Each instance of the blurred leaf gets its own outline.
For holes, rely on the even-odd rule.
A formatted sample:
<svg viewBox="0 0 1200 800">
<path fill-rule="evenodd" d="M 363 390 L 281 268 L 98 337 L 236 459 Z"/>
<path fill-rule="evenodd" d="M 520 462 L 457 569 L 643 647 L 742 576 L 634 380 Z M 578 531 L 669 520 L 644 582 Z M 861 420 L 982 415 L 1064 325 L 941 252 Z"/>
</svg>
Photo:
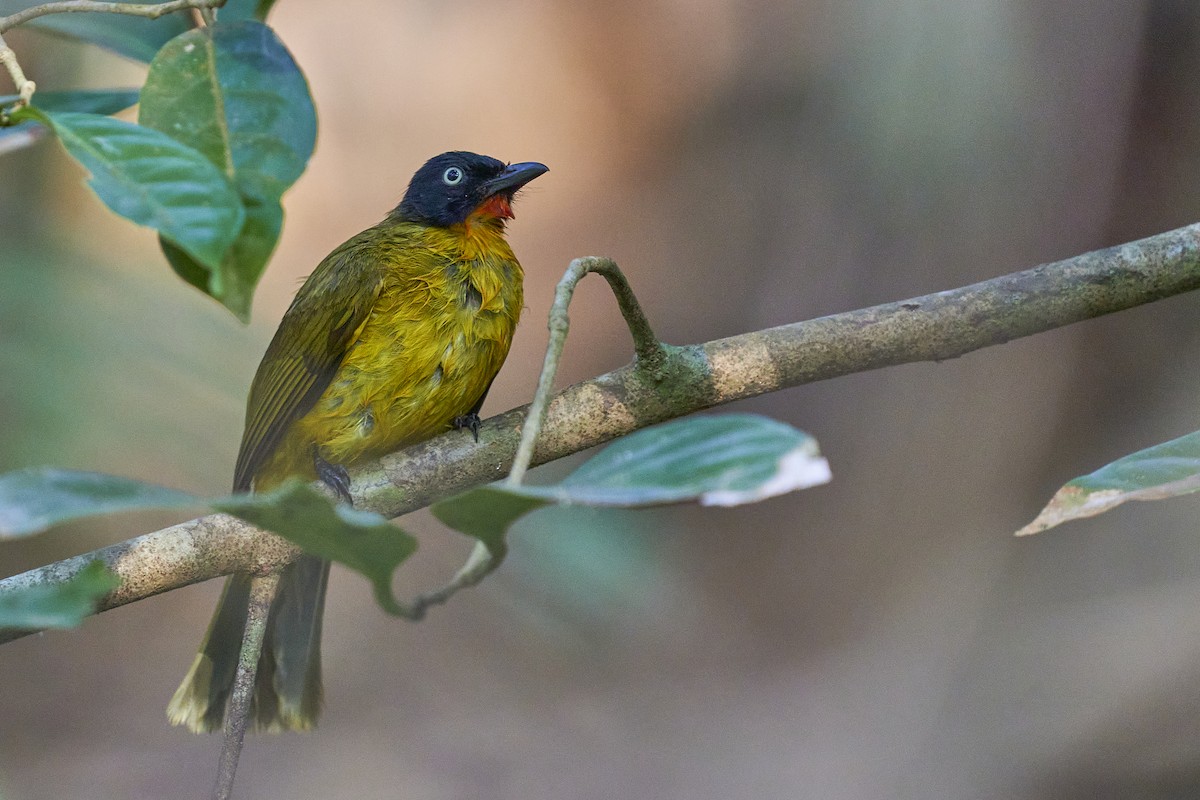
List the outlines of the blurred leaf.
<svg viewBox="0 0 1200 800">
<path fill-rule="evenodd" d="M 246 217 L 236 193 L 222 174 L 200 153 L 155 130 L 100 115 L 71 112 L 45 112 L 28 106 L 13 113 L 15 121 L 34 120 L 50 126 L 71 155 L 92 174 L 88 184 L 110 209 L 136 223 L 152 227 L 202 263 L 215 267 L 230 248 Z"/>
<path fill-rule="evenodd" d="M 192 10 L 185 10 L 154 19 L 123 14 L 101 12 L 48 14 L 31 20 L 28 24 L 49 32 L 97 45 L 133 60 L 149 62 L 166 42 L 194 27 Z M 264 19 L 274 3 L 267 0 L 230 0 L 217 11 L 218 19 L 227 22 L 253 18 Z M 35 4 L 32 0 L 0 0 L 0 16 L 23 10 Z M 124 0 L 137 4 L 153 4 L 161 0 Z"/>
<path fill-rule="evenodd" d="M 43 111 L 55 112 L 62 111 L 73 111 L 97 114 L 111 115 L 130 107 L 138 103 L 139 89 L 104 89 L 99 90 L 49 91 L 37 91 L 36 96 L 36 106 Z M 18 100 L 18 95 L 0 95 L 0 107 L 8 106 Z"/>
<path fill-rule="evenodd" d="M 688 602 L 677 595 L 680 588 L 662 559 L 663 554 L 655 535 L 674 528 L 672 507 L 653 509 L 628 509 L 550 505 L 519 520 L 508 534 L 520 543 L 521 558 L 507 565 L 507 580 L 528 586 L 547 602 L 539 605 L 539 617 L 574 629 L 592 624 L 605 624 L 623 616 L 643 614 L 652 608 Z"/>
<path fill-rule="evenodd" d="M 391 581 L 394 570 L 418 549 L 413 537 L 375 513 L 357 510 L 343 504 L 334 504 L 324 495 L 309 485 L 292 482 L 270 493 L 259 495 L 239 495 L 212 503 L 214 509 L 227 512 L 255 525 L 274 532 L 310 553 L 345 565 L 367 577 L 373 583 L 376 600 L 390 614 L 403 614 L 392 592 Z"/>
<path fill-rule="evenodd" d="M 67 521 L 93 515 L 143 508 L 170 507 L 196 507 L 202 503 L 199 499 L 189 494 L 133 480 L 105 474 L 41 467 L 21 470 L 0 475 L 0 538 L 27 536 Z"/>
<path fill-rule="evenodd" d="M 1033 521 L 1018 531 L 1017 536 L 1038 533 L 1068 521 L 1098 515 L 1131 500 L 1160 500 L 1200 491 L 1200 431 L 1137 452 L 1117 460 L 1089 474 L 1070 481 L 1061 488 Z"/>
<path fill-rule="evenodd" d="M 23 149 L 35 143 L 45 135 L 46 127 L 30 123 L 23 123 L 18 125 L 0 128 L 0 156 L 12 152 Z"/>
<path fill-rule="evenodd" d="M 98 45 L 136 61 L 149 62 L 163 44 L 191 27 L 190 11 L 171 14 L 155 19 L 112 13 L 61 13 L 44 15 L 31 20 L 28 24 L 46 31 Z M 36 4 L 28 0 L 0 0 L 0 15 L 8 15 Z M 131 0 L 138 4 L 149 4 L 157 0 Z"/>
<path fill-rule="evenodd" d="M 70 580 L 60 584 L 39 585 L 0 593 L 0 629 L 22 629 L 67 628 L 77 626 L 85 617 L 95 612 L 96 601 L 119 586 L 119 578 L 107 569 L 101 561 L 93 561 Z"/>
<path fill-rule="evenodd" d="M 274 3 L 274 0 L 231 0 L 218 10 L 218 22 L 223 23 L 228 23 L 246 19 L 256 19 L 260 21 L 265 21 Z"/>
<path fill-rule="evenodd" d="M 88 90 L 53 92 L 41 91 L 36 94 L 36 106 L 45 111 L 73 111 L 109 115 L 130 107 L 138 102 L 138 89 L 114 89 L 110 90 Z M 33 142 L 39 137 L 34 131 L 44 130 L 43 126 L 33 120 L 15 125 L 0 128 L 0 153 L 10 152 Z M 0 108 L 5 108 L 18 100 L 17 95 L 0 96 Z"/>
<path fill-rule="evenodd" d="M 152 63 L 141 97 L 140 122 L 197 149 L 226 174 L 238 191 L 248 214 L 237 243 L 213 270 L 176 248 L 163 246 L 169 262 L 184 279 L 215 297 L 241 318 L 247 318 L 253 291 L 277 242 L 282 221 L 281 196 L 303 172 L 315 145 L 316 116 L 305 78 L 282 43 L 268 27 L 250 20 L 189 31 L 166 44 Z"/>
<path fill-rule="evenodd" d="M 733 414 L 685 418 L 642 430 L 614 442 L 557 484 L 542 486 L 491 484 L 434 504 L 431 512 L 447 525 L 479 540 L 497 559 L 504 557 L 506 532 L 516 519 L 547 504 L 622 507 L 642 507 L 696 500 L 703 505 L 728 506 L 749 503 L 830 481 L 829 468 L 812 437 L 786 424 L 755 415 Z"/>
</svg>

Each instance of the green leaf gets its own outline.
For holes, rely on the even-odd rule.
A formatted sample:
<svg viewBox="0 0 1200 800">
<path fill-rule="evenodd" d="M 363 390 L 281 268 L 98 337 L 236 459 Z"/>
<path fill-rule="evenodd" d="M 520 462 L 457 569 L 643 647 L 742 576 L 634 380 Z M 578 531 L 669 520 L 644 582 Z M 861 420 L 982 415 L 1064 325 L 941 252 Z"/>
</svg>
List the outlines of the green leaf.
<svg viewBox="0 0 1200 800">
<path fill-rule="evenodd" d="M 431 508 L 435 516 L 449 526 L 481 541 L 497 561 L 504 556 L 507 531 L 516 519 L 548 504 L 623 507 L 642 507 L 690 501 L 708 505 L 738 505 L 825 483 L 830 479 L 829 467 L 812 437 L 783 423 L 754 415 L 732 414 L 686 418 L 643 430 L 614 442 L 556 485 L 541 486 L 492 484 L 437 503 Z"/>
<path fill-rule="evenodd" d="M 1108 511 L 1128 501 L 1137 500 L 1145 501 L 1171 498 L 1200 490 L 1200 432 L 1195 432 L 1131 454 L 1065 484 L 1033 521 L 1018 531 L 1017 536 L 1037 533 L 1071 520 L 1094 516 Z"/>
<path fill-rule="evenodd" d="M 41 91 L 36 94 L 37 107 L 47 111 L 74 111 L 110 115 L 130 107 L 138 102 L 138 89 L 114 90 L 89 90 L 54 92 Z M 0 128 L 0 153 L 14 150 L 33 142 L 45 128 L 37 122 L 29 121 L 22 123 Z M 18 95 L 0 96 L 0 110 L 17 102 Z"/>
<path fill-rule="evenodd" d="M 269 27 L 253 20 L 189 31 L 166 44 L 153 61 L 142 91 L 139 121 L 197 149 L 227 173 L 245 195 L 260 198 L 277 198 L 302 174 L 315 145 L 316 117 L 306 80 L 286 48 Z"/>
<path fill-rule="evenodd" d="M 430 509 L 435 517 L 448 526 L 481 542 L 497 562 L 505 557 L 507 551 L 506 534 L 511 524 L 524 515 L 551 504 L 549 499 L 527 496 L 508 490 L 504 484 L 491 484 L 434 504 Z"/>
<path fill-rule="evenodd" d="M 316 117 L 306 80 L 283 44 L 266 25 L 249 20 L 189 31 L 166 44 L 153 61 L 141 97 L 140 122 L 197 149 L 229 177 L 246 207 L 247 217 L 236 244 L 215 269 L 209 269 L 174 247 L 163 247 L 170 263 L 184 279 L 213 296 L 241 317 L 247 318 L 253 291 L 276 244 L 282 222 L 281 196 L 303 172 L 315 146 Z"/>
<path fill-rule="evenodd" d="M 217 271 L 209 271 L 167 240 L 160 237 L 160 245 L 168 262 L 180 277 L 196 288 L 218 299 L 244 322 L 248 320 L 255 286 L 278 240 L 283 220 L 283 211 L 278 202 L 261 202 L 244 197 L 246 218 L 238 237 Z"/>
<path fill-rule="evenodd" d="M 245 214 L 238 196 L 223 174 L 199 152 L 157 131 L 101 115 L 72 112 L 46 112 L 26 106 L 13 114 L 14 121 L 34 120 L 50 126 L 71 155 L 92 174 L 88 184 L 112 211 L 134 222 L 155 229 L 201 263 L 213 267 L 219 264 L 241 230 Z"/>
<path fill-rule="evenodd" d="M 26 536 L 74 519 L 95 515 L 144 508 L 173 507 L 198 507 L 203 501 L 189 494 L 121 477 L 96 473 L 42 467 L 21 470 L 0 475 L 0 538 Z"/>
<path fill-rule="evenodd" d="M 38 585 L 0 593 L 0 628 L 38 630 L 46 628 L 67 628 L 76 626 L 87 616 L 94 613 L 97 601 L 120 585 L 119 578 L 107 569 L 101 561 L 94 561 L 65 583 Z"/>
<path fill-rule="evenodd" d="M 829 482 L 830 470 L 812 437 L 782 422 L 750 414 L 730 414 L 686 418 L 649 428 L 619 440 L 585 463 L 555 487 L 532 489 L 561 503 L 627 507 L 647 506 L 695 500 L 704 505 L 734 506 Z"/>
<path fill-rule="evenodd" d="M 414 538 L 376 513 L 357 510 L 343 504 L 334 504 L 324 495 L 309 485 L 292 482 L 270 493 L 259 495 L 239 495 L 212 503 L 214 509 L 227 512 L 255 525 L 272 531 L 296 544 L 309 553 L 344 564 L 366 576 L 373 583 L 377 603 L 391 614 L 404 613 L 391 591 L 391 581 L 394 570 L 418 549 Z"/>
</svg>

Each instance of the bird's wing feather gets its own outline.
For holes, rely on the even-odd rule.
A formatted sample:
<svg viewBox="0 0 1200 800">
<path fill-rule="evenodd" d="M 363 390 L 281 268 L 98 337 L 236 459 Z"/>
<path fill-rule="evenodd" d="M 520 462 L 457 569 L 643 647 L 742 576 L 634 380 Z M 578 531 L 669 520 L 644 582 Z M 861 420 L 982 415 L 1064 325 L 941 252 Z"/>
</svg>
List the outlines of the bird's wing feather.
<svg viewBox="0 0 1200 800">
<path fill-rule="evenodd" d="M 255 376 L 249 396 L 245 428 L 235 470 L 234 491 L 248 491 L 259 468 L 268 459 L 291 424 L 310 410 L 327 388 L 370 313 L 382 285 L 383 273 L 378 255 L 370 245 L 371 241 L 365 232 L 343 244 L 322 261 L 297 294 L 283 318 Z"/>
</svg>

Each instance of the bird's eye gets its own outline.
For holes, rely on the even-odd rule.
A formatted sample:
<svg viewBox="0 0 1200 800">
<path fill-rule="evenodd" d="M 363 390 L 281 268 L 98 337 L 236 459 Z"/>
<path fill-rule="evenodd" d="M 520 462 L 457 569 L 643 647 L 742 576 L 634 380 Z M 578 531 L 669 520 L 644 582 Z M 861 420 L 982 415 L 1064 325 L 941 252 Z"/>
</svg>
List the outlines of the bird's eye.
<svg viewBox="0 0 1200 800">
<path fill-rule="evenodd" d="M 443 172 L 442 180 L 446 185 L 453 186 L 461 183 L 463 176 L 463 171 L 457 167 L 450 167 Z"/>
</svg>

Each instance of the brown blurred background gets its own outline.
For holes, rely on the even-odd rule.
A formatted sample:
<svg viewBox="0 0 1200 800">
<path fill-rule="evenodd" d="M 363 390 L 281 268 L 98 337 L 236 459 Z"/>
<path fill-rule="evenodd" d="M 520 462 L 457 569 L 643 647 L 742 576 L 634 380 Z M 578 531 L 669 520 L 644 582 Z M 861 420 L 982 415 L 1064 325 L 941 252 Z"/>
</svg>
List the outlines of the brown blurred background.
<svg viewBox="0 0 1200 800">
<path fill-rule="evenodd" d="M 694 342 L 956 286 L 1200 220 L 1200 7 L 1189 0 L 854 0 L 850 2 L 354 2 L 285 1 L 271 20 L 307 73 L 322 120 L 317 155 L 286 201 L 288 221 L 248 329 L 168 273 L 150 233 L 115 218 L 81 187 L 81 174 L 50 141 L 0 161 L 0 468 L 46 463 L 114 471 L 201 492 L 226 491 L 252 370 L 299 280 L 330 248 L 384 214 L 425 157 L 455 147 L 552 166 L 522 197 L 510 236 L 527 269 L 528 312 L 485 411 L 494 414 L 530 399 L 553 285 L 572 256 L 602 253 L 619 259 L 665 340 Z M 1060 483 L 1122 454 L 1198 428 L 1194 353 L 1198 298 L 1187 296 L 956 359 L 859 375 L 739 404 L 815 433 L 836 471 L 833 485 L 744 509 L 536 515 L 520 528 L 504 569 L 416 626 L 386 618 L 360 578 L 336 573 L 326 624 L 327 711 L 318 733 L 251 739 L 238 777 L 241 798 L 1163 798 L 1200 796 L 1200 547 L 1194 500 L 1142 505 L 1026 541 L 1011 538 Z M 97 617 L 75 631 L 28 638 L 0 649 L 0 795 L 8 799 L 207 797 L 220 742 L 167 727 L 162 710 L 193 654 L 220 587 L 214 581 Z M 138 67 L 20 30 L 8 38 L 43 89 L 140 83 Z M 580 289 L 563 381 L 580 380 L 627 362 L 630 343 L 601 280 Z M 0 549 L 0 575 L 120 540 L 170 520 L 145 516 L 86 523 Z M 406 591 L 433 585 L 455 567 L 468 546 L 416 514 L 424 550 L 399 581 Z"/>
</svg>

